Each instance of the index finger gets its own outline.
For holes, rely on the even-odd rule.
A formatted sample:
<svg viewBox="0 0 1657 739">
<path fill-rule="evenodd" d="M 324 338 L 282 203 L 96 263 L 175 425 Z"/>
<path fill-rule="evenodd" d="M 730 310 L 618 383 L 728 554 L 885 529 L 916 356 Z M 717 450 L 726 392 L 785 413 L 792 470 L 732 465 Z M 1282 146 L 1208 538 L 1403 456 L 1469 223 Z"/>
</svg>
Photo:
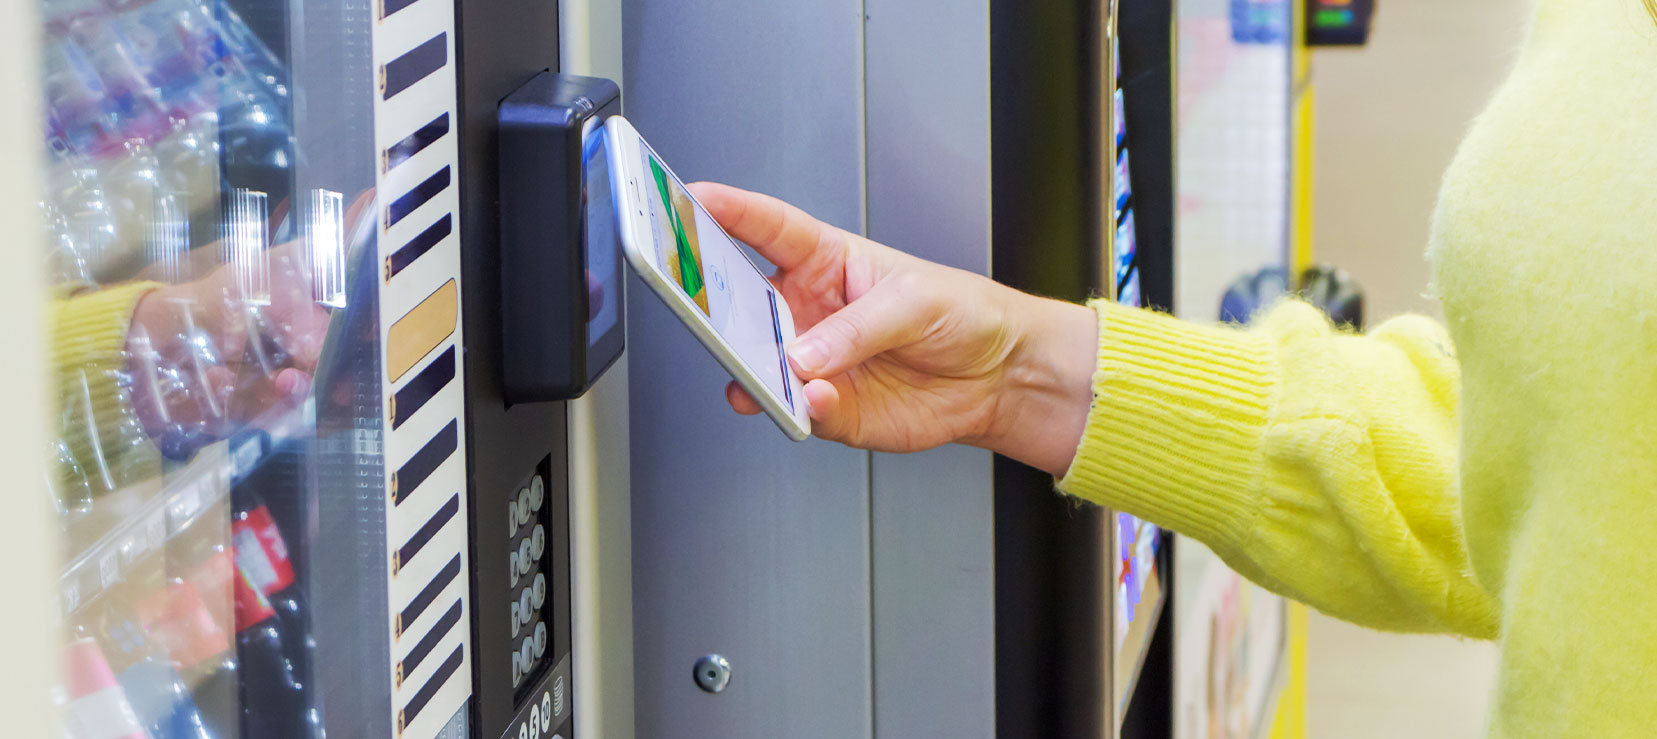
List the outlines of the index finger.
<svg viewBox="0 0 1657 739">
<path fill-rule="evenodd" d="M 800 265 L 820 250 L 834 248 L 838 242 L 833 238 L 839 230 L 816 219 L 800 209 L 776 198 L 716 183 L 698 182 L 688 186 L 695 198 L 730 235 L 748 244 L 780 269 L 787 270 Z"/>
</svg>

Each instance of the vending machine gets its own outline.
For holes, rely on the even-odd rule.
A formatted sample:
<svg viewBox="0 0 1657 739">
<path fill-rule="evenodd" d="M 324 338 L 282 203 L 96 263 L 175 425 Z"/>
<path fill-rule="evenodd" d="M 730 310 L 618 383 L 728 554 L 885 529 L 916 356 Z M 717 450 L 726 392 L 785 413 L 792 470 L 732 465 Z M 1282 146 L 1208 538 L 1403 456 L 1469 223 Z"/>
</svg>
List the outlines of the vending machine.
<svg viewBox="0 0 1657 739">
<path fill-rule="evenodd" d="M 1026 290 L 1072 300 L 1106 297 L 1126 305 L 1166 310 L 1174 303 L 1175 207 L 1174 2 L 1124 3 L 1109 1 L 1029 13 L 1010 5 L 993 17 L 1001 31 L 993 47 L 999 69 L 994 95 L 994 277 Z M 995 460 L 998 736 L 1160 737 L 1168 731 L 1173 628 L 1164 614 L 1172 588 L 1171 535 L 1131 515 L 1085 505 L 1051 494 L 1052 477 L 1009 460 Z M 1045 136 L 1019 135 L 1033 127 L 1031 110 L 1050 120 Z M 1018 81 L 1040 78 L 1052 83 L 1032 89 Z"/>
<path fill-rule="evenodd" d="M 964 445 L 905 455 L 868 453 L 818 441 L 793 445 L 765 423 L 730 414 L 718 392 L 728 378 L 651 295 L 632 290 L 629 304 L 635 708 L 640 736 L 801 737 L 1110 737 L 1166 734 L 1170 719 L 1169 550 L 1157 529 L 1053 493 L 1053 476 Z M 776 195 L 832 225 L 919 256 L 1045 295 L 1077 301 L 1114 294 L 1165 309 L 1173 305 L 1174 194 L 1173 3 L 1096 0 L 872 0 L 850 3 L 815 0 L 626 0 L 627 116 L 679 173 Z"/>
<path fill-rule="evenodd" d="M 572 640 L 572 563 L 567 405 L 621 354 L 618 265 L 599 256 L 585 270 L 542 273 L 545 294 L 571 298 L 584 310 L 571 329 L 591 343 L 556 345 L 583 358 L 570 378 L 528 378 L 558 392 L 515 392 L 526 380 L 504 368 L 524 302 L 514 266 L 528 255 L 585 255 L 580 145 L 558 182 L 528 193 L 501 169 L 503 100 L 572 88 L 549 77 L 559 71 L 560 4 L 507 0 L 44 0 L 33 11 L 38 49 L 29 145 L 42 165 L 33 207 L 42 253 L 14 261 L 46 279 L 37 298 L 46 356 L 27 351 L 21 361 L 44 363 L 44 476 L 17 484 L 17 494 L 50 503 L 58 547 L 32 561 L 54 563 L 57 627 L 35 635 L 52 643 L 59 677 L 50 692 L 65 738 L 112 739 L 575 737 L 580 734 Z M 597 120 L 619 105 L 614 84 L 585 79 L 580 97 L 541 96 Z M 562 220 L 533 244 L 510 238 L 530 209 Z"/>
</svg>

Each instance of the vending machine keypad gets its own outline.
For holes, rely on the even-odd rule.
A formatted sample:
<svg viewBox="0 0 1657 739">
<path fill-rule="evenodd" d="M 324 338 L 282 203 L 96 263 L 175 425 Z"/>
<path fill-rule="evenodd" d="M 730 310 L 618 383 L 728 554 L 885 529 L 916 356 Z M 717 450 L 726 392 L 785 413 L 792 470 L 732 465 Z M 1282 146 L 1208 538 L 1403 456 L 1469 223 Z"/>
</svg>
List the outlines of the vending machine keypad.
<svg viewBox="0 0 1657 739">
<path fill-rule="evenodd" d="M 570 737 L 572 722 L 571 686 L 572 672 L 569 626 L 568 494 L 564 475 L 552 457 L 544 457 L 529 473 L 489 492 L 480 490 L 479 506 L 488 520 L 502 522 L 477 541 L 479 557 L 505 567 L 504 577 L 479 573 L 480 648 L 477 665 L 481 684 L 496 686 L 478 696 L 485 712 L 495 712 L 501 722 L 486 726 L 482 737 L 541 739 L 554 736 Z"/>
<path fill-rule="evenodd" d="M 541 471 L 537 469 L 507 502 L 510 535 L 505 543 L 505 556 L 510 574 L 511 593 L 509 597 L 510 633 L 515 641 L 510 659 L 511 683 L 515 691 L 540 673 L 548 660 L 550 611 L 547 599 L 547 574 L 551 569 L 546 531 L 551 524 L 547 502 L 546 481 Z"/>
</svg>

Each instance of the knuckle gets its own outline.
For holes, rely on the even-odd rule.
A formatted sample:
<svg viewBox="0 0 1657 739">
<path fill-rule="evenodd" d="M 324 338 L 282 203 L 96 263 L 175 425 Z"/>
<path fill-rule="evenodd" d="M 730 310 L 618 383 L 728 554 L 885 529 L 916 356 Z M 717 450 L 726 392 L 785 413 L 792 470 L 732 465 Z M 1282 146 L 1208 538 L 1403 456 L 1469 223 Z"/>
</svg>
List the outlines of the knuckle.
<svg viewBox="0 0 1657 739">
<path fill-rule="evenodd" d="M 849 347 L 861 346 L 871 335 L 871 328 L 870 321 L 863 311 L 847 310 L 841 312 L 839 319 L 832 324 L 832 334 Z"/>
<path fill-rule="evenodd" d="M 907 298 L 926 300 L 931 290 L 930 282 L 917 272 L 913 271 L 903 271 L 893 277 L 893 288 L 898 294 Z"/>
</svg>

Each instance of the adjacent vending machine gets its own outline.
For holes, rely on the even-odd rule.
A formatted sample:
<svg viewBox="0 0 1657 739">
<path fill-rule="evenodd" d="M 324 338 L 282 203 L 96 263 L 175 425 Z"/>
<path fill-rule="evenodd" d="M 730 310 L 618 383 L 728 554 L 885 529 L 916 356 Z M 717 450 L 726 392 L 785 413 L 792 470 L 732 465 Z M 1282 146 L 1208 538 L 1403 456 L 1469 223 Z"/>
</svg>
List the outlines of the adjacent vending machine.
<svg viewBox="0 0 1657 739">
<path fill-rule="evenodd" d="M 44 165 L 37 206 L 45 278 L 46 474 L 16 491 L 50 501 L 59 533 L 56 641 L 60 678 L 52 692 L 66 738 L 121 739 L 574 737 L 566 406 L 549 396 L 507 398 L 501 363 L 514 306 L 503 305 L 498 103 L 559 64 L 558 4 L 507 0 L 44 0 L 38 8 L 39 59 L 35 146 Z M 613 274 L 588 272 L 579 292 L 594 320 L 620 324 Z M 580 186 L 546 194 L 545 210 L 579 219 Z M 581 247 L 578 230 L 529 245 L 548 254 Z M 589 324 L 597 348 L 619 354 L 619 332 Z"/>
</svg>

